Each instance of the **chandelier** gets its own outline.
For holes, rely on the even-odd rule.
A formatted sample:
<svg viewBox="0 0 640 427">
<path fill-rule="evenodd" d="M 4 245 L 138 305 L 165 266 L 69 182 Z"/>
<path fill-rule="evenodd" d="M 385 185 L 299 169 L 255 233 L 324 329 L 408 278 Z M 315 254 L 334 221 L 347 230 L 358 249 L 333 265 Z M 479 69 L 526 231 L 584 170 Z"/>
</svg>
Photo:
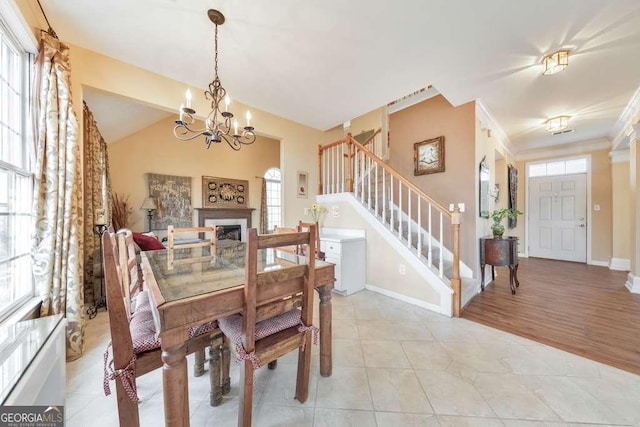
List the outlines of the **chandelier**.
<svg viewBox="0 0 640 427">
<path fill-rule="evenodd" d="M 568 122 L 570 118 L 569 116 L 557 116 L 546 121 L 547 131 L 552 133 L 561 131 L 565 130 L 568 126 Z"/>
<path fill-rule="evenodd" d="M 246 117 L 246 125 L 239 131 L 237 119 L 233 120 L 234 116 L 229 110 L 230 99 L 221 83 L 218 74 L 218 26 L 226 22 L 223 14 L 217 10 L 211 8 L 207 13 L 210 20 L 215 24 L 214 53 L 214 79 L 209 85 L 209 90 L 204 92 L 205 98 L 211 101 L 211 110 L 207 116 L 202 129 L 192 129 L 195 122 L 194 116 L 196 112 L 191 106 L 191 92 L 187 89 L 186 96 L 186 106 L 181 104 L 179 120 L 175 120 L 174 137 L 184 141 L 192 140 L 204 135 L 206 148 L 210 148 L 211 144 L 226 141 L 230 147 L 236 151 L 240 150 L 242 146 L 254 143 L 256 138 L 254 128 L 250 125 L 251 113 L 247 110 Z M 224 101 L 224 112 L 220 108 Z"/>
<path fill-rule="evenodd" d="M 550 75 L 558 73 L 564 70 L 568 66 L 569 50 L 560 50 L 553 53 L 545 56 L 542 61 L 544 68 L 543 75 Z"/>
</svg>

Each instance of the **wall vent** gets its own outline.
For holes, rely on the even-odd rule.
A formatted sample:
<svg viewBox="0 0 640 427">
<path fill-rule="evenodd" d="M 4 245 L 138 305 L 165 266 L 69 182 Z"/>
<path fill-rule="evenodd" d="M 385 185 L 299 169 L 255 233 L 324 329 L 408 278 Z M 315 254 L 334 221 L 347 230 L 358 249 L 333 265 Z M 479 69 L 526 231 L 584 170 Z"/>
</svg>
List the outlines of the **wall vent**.
<svg viewBox="0 0 640 427">
<path fill-rule="evenodd" d="M 559 135 L 569 133 L 571 133 L 575 131 L 574 129 L 566 129 L 561 131 L 553 132 L 552 135 Z"/>
</svg>

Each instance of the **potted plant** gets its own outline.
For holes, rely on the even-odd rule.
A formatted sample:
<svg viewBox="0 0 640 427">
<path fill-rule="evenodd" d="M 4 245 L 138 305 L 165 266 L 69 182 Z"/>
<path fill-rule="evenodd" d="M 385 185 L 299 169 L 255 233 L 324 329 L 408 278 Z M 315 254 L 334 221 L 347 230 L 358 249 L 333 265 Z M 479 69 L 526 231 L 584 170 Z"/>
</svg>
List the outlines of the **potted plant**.
<svg viewBox="0 0 640 427">
<path fill-rule="evenodd" d="M 514 208 L 511 209 L 505 208 L 502 209 L 492 211 L 491 217 L 494 222 L 491 226 L 491 229 L 494 237 L 498 238 L 502 237 L 505 230 L 504 226 L 502 224 L 502 220 L 507 217 L 514 220 L 519 215 L 523 213 Z"/>
</svg>

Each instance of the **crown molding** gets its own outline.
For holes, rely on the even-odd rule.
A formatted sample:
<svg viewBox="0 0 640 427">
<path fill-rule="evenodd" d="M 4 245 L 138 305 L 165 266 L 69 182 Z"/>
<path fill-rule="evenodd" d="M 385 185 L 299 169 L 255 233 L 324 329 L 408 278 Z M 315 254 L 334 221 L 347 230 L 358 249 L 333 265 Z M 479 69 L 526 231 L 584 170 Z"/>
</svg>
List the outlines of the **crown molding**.
<svg viewBox="0 0 640 427">
<path fill-rule="evenodd" d="M 519 161 L 524 161 L 542 159 L 574 155 L 585 154 L 599 150 L 608 149 L 612 146 L 608 138 L 597 138 L 584 141 L 579 141 L 559 146 L 540 149 L 536 149 L 520 152 L 518 154 L 516 158 Z"/>
<path fill-rule="evenodd" d="M 516 158 L 516 152 L 508 136 L 499 123 L 484 104 L 480 98 L 475 100 L 476 110 L 476 117 L 484 126 L 493 132 L 499 146 L 514 159 Z"/>
<path fill-rule="evenodd" d="M 628 141 L 629 147 L 630 147 L 640 140 L 640 121 L 632 125 L 632 129 L 628 135 L 629 139 L 629 143 Z"/>
<path fill-rule="evenodd" d="M 630 152 L 629 148 L 624 150 L 620 150 L 614 151 L 609 152 L 610 161 L 612 164 L 615 163 L 625 163 L 630 161 Z"/>
<path fill-rule="evenodd" d="M 386 105 L 388 115 L 392 114 L 407 108 L 421 102 L 436 96 L 440 94 L 440 92 L 432 86 L 428 86 L 430 87 L 425 88 L 403 97 L 390 103 Z"/>
<path fill-rule="evenodd" d="M 640 119 L 640 86 L 638 88 L 627 104 L 625 108 L 616 122 L 613 127 L 611 148 L 615 151 L 623 144 L 628 136 L 634 131 L 639 132 L 637 127 L 638 123 L 638 119 Z"/>
</svg>

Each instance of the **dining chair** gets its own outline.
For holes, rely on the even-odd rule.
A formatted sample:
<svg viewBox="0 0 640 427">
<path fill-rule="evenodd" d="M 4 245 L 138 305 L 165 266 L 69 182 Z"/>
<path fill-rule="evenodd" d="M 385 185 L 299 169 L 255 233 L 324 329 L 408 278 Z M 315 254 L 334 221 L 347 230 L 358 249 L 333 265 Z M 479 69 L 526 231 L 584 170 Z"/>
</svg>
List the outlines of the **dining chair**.
<svg viewBox="0 0 640 427">
<path fill-rule="evenodd" d="M 109 382 L 115 379 L 119 420 L 120 426 L 139 426 L 138 398 L 136 387 L 136 378 L 163 366 L 162 353 L 154 322 L 152 310 L 147 292 L 143 291 L 138 294 L 133 314 L 127 312 L 123 276 L 126 272 L 122 271 L 118 262 L 119 252 L 115 233 L 108 231 L 103 234 L 103 264 L 105 275 L 109 322 L 111 340 L 104 354 L 104 372 L 103 387 L 106 396 L 111 393 Z M 209 369 L 211 390 L 210 395 L 210 404 L 215 407 L 222 402 L 222 376 L 229 376 L 228 372 L 221 372 L 221 357 L 224 338 L 216 322 L 211 322 L 193 327 L 189 331 L 189 339 L 186 343 L 186 353 L 190 354 L 210 347 Z M 109 361 L 109 351 L 112 347 L 112 359 Z"/>
<path fill-rule="evenodd" d="M 204 260 L 210 260 L 215 261 L 216 253 L 216 226 L 204 227 L 195 227 L 179 228 L 169 225 L 167 229 L 167 259 L 170 267 L 184 263 L 195 262 L 200 262 Z M 176 250 L 187 249 L 193 248 L 204 248 L 199 257 L 193 256 L 193 254 L 184 259 L 176 259 Z M 176 235 L 180 234 L 190 234 L 192 238 L 182 242 L 176 240 Z M 193 237 L 193 233 L 198 233 L 198 237 Z M 209 238 L 205 239 L 208 232 Z M 210 250 L 205 251 L 206 247 Z"/>
<path fill-rule="evenodd" d="M 116 235 L 117 239 L 119 256 L 119 265 L 122 273 L 124 301 L 128 313 L 132 315 L 135 308 L 135 298 L 143 290 L 143 284 L 142 273 L 137 258 L 133 237 L 133 233 L 128 229 L 124 228 L 117 231 Z"/>
<path fill-rule="evenodd" d="M 325 253 L 320 250 L 320 235 L 317 222 L 307 222 L 299 221 L 297 228 L 297 232 L 309 231 L 310 226 L 315 225 L 317 230 L 316 237 L 316 242 L 315 249 L 316 259 L 323 261 L 325 261 Z M 305 254 L 304 247 L 305 246 L 301 246 L 298 252 L 301 254 Z"/>
<path fill-rule="evenodd" d="M 295 233 L 299 231 L 298 230 L 297 227 L 280 227 L 276 225 L 274 225 L 274 229 L 273 234 Z M 298 245 L 295 245 L 291 246 L 285 246 L 278 249 L 288 252 L 297 254 L 300 250 Z"/>
<path fill-rule="evenodd" d="M 312 325 L 313 313 L 313 294 L 315 279 L 315 257 L 304 258 L 296 256 L 297 262 L 276 259 L 279 267 L 258 272 L 259 250 L 294 245 L 308 244 L 312 251 L 315 249 L 316 229 L 315 224 L 309 227 L 309 232 L 259 235 L 256 229 L 247 230 L 244 297 L 244 306 L 242 314 L 233 315 L 219 320 L 220 327 L 225 334 L 235 345 L 239 361 L 245 361 L 240 370 L 240 402 L 238 425 L 246 427 L 251 425 L 254 370 L 298 348 L 298 363 L 295 398 L 303 404 L 308 397 L 312 335 L 316 344 L 318 329 Z M 295 298 L 273 300 L 269 295 L 280 294 L 286 289 Z"/>
</svg>

